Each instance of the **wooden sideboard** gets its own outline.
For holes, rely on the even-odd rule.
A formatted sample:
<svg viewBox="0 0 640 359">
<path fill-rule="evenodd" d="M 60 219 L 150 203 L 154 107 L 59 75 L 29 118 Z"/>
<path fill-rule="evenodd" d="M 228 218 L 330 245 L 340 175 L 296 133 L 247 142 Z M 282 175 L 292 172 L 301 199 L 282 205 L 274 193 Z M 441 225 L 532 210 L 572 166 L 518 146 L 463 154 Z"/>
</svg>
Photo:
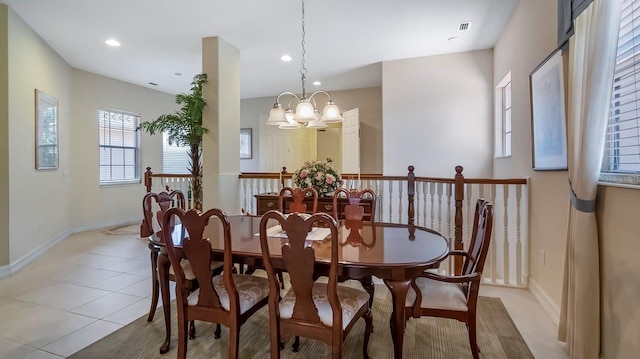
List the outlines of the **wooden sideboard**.
<svg viewBox="0 0 640 359">
<path fill-rule="evenodd" d="M 270 210 L 278 210 L 278 193 L 269 192 L 271 193 L 264 193 L 255 195 L 257 203 L 257 214 L 261 215 Z M 318 197 L 318 212 L 323 212 L 333 216 L 334 211 L 333 208 L 333 197 Z M 372 200 L 366 198 L 361 200 L 360 204 L 364 209 L 365 214 L 363 219 L 367 221 L 372 219 L 370 217 Z M 344 207 L 348 204 L 348 200 L 345 198 L 338 198 L 338 212 L 339 218 L 344 218 Z M 293 199 L 287 195 L 284 200 L 284 205 L 286 209 Z M 312 198 L 308 198 L 303 201 L 308 204 L 307 205 L 308 210 L 312 208 Z"/>
</svg>

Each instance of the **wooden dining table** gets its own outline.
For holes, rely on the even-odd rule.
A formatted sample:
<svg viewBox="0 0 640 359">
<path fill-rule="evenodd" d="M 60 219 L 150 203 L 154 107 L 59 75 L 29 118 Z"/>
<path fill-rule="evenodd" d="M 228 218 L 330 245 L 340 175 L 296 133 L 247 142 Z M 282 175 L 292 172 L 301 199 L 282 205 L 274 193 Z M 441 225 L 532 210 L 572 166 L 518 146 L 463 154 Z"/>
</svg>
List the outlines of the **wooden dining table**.
<svg viewBox="0 0 640 359">
<path fill-rule="evenodd" d="M 443 236 L 432 230 L 411 224 L 398 224 L 374 222 L 361 222 L 357 226 L 340 220 L 339 235 L 339 276 L 344 279 L 362 280 L 372 275 L 382 279 L 392 294 L 392 311 L 390 322 L 395 358 L 402 358 L 405 323 L 405 302 L 411 279 L 427 269 L 434 268 L 449 254 L 449 243 Z M 262 254 L 258 235 L 261 216 L 229 216 L 232 241 L 233 262 L 261 266 Z M 170 345 L 170 330 L 169 261 L 164 248 L 164 240 L 155 235 L 149 240 L 161 247 L 158 263 L 159 278 L 166 331 L 165 341 L 160 349 L 161 353 L 168 352 Z M 329 240 L 307 241 L 314 248 L 318 273 L 327 273 L 331 257 Z M 223 238 L 219 226 L 213 224 L 204 230 L 211 243 L 214 260 L 221 260 L 224 252 Z M 276 244 L 284 239 L 275 237 L 268 240 L 275 243 L 269 246 L 274 267 L 285 270 L 281 255 L 281 246 Z M 171 236 L 175 244 L 181 243 L 183 234 L 180 226 L 175 226 Z"/>
</svg>

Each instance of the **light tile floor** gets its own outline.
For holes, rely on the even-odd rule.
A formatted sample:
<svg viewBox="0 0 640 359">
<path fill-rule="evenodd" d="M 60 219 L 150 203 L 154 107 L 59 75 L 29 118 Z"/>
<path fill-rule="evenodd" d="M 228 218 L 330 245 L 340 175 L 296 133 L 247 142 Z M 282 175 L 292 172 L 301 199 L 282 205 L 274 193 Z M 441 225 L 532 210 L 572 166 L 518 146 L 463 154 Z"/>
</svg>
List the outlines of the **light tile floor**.
<svg viewBox="0 0 640 359">
<path fill-rule="evenodd" d="M 149 312 L 151 288 L 149 254 L 146 241 L 133 234 L 111 234 L 107 231 L 96 230 L 75 234 L 58 244 L 44 255 L 12 277 L 0 280 L 0 359 L 41 359 L 64 358 Z M 500 297 L 536 358 L 555 359 L 567 358 L 563 344 L 556 340 L 557 328 L 527 290 L 483 286 L 480 295 Z"/>
</svg>

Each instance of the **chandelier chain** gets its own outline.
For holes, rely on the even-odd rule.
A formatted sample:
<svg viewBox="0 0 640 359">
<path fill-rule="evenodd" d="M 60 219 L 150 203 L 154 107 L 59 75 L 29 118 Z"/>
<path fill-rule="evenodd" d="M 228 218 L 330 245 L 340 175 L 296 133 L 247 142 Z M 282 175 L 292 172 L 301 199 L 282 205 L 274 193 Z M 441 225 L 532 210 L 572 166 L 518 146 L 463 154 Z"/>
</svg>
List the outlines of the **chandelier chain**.
<svg viewBox="0 0 640 359">
<path fill-rule="evenodd" d="M 302 0 L 302 23 L 301 21 L 302 27 L 302 37 L 301 41 L 302 49 L 301 68 L 300 73 L 304 76 L 307 72 L 307 70 L 305 66 L 305 55 L 306 53 L 305 46 L 305 2 L 306 1 Z"/>
<path fill-rule="evenodd" d="M 293 129 L 303 127 L 316 129 L 328 127 L 326 123 L 341 122 L 343 119 L 337 106 L 332 100 L 330 95 L 327 91 L 321 90 L 312 91 L 308 98 L 305 87 L 307 70 L 305 60 L 306 53 L 305 42 L 306 33 L 305 26 L 305 0 L 301 0 L 301 65 L 300 69 L 302 88 L 302 95 L 300 98 L 295 92 L 285 91 L 277 95 L 276 100 L 269 114 L 266 125 L 276 125 L 283 129 Z M 322 114 L 318 109 L 316 103 L 317 95 L 323 95 L 328 97 L 328 101 L 323 109 Z M 286 95 L 290 96 L 286 110 L 285 110 L 280 102 L 281 97 Z M 295 112 L 291 108 L 291 104 L 294 99 L 298 101 Z"/>
</svg>

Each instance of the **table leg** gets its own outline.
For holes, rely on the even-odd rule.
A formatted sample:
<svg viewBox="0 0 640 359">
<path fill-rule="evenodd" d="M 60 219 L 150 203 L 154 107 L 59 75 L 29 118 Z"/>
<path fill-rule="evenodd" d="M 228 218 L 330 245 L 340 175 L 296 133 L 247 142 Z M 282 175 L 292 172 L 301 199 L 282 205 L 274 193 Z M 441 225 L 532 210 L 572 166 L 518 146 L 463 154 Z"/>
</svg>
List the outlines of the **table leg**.
<svg viewBox="0 0 640 359">
<path fill-rule="evenodd" d="M 385 280 L 384 282 L 389 289 L 392 295 L 392 301 L 393 309 L 390 320 L 390 326 L 394 348 L 394 357 L 397 359 L 401 359 L 403 355 L 403 343 L 406 319 L 405 316 L 405 303 L 408 290 L 410 286 L 410 280 Z"/>
<path fill-rule="evenodd" d="M 168 352 L 170 348 L 171 327 L 170 310 L 171 310 L 170 306 L 169 279 L 169 272 L 170 262 L 168 256 L 162 253 L 159 253 L 158 258 L 158 269 L 160 290 L 162 301 L 166 332 L 165 340 L 160 349 L 160 353 L 164 354 Z"/>
</svg>

